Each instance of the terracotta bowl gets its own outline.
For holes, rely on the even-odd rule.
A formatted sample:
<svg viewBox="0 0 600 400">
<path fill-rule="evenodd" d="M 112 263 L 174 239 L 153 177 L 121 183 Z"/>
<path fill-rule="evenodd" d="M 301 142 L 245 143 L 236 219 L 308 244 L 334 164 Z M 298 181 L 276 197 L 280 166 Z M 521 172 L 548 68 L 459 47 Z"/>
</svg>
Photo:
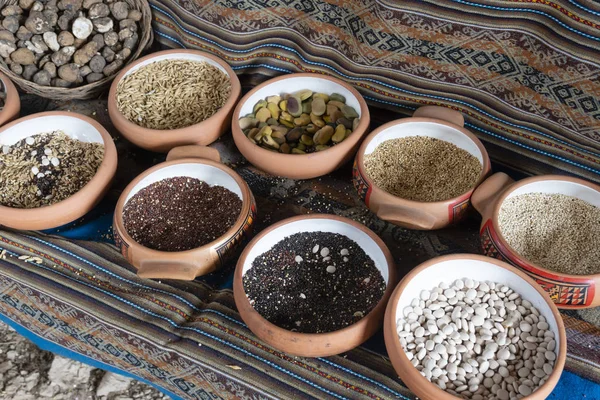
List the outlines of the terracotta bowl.
<svg viewBox="0 0 600 400">
<path fill-rule="evenodd" d="M 256 213 L 256 202 L 246 182 L 234 171 L 221 163 L 218 151 L 207 147 L 191 145 L 172 149 L 167 156 L 167 161 L 150 168 L 133 180 L 122 193 L 116 206 L 113 224 L 115 241 L 124 257 L 136 268 L 139 276 L 145 278 L 190 280 L 209 273 L 220 267 L 249 231 L 254 221 Z M 241 211 L 234 225 L 222 236 L 206 245 L 185 251 L 168 252 L 151 249 L 140 244 L 133 240 L 124 227 L 123 216 L 124 207 L 128 200 L 140 190 L 157 181 L 177 176 L 185 176 L 199 179 L 210 185 L 222 186 L 235 193 L 242 199 Z"/>
<path fill-rule="evenodd" d="M 376 234 L 364 226 L 347 218 L 323 214 L 313 214 L 288 218 L 265 229 L 250 242 L 239 258 L 234 276 L 233 287 L 235 302 L 240 315 L 253 333 L 274 348 L 292 355 L 307 357 L 318 357 L 334 355 L 347 351 L 361 344 L 374 334 L 380 327 L 387 301 L 397 280 L 393 258 L 388 248 Z M 313 334 L 293 332 L 274 325 L 261 316 L 250 303 L 244 289 L 242 279 L 244 274 L 250 269 L 255 258 L 268 250 L 285 237 L 302 232 L 319 232 L 317 231 L 342 234 L 353 240 L 372 258 L 387 284 L 386 290 L 382 298 L 373 310 L 363 318 L 354 324 L 334 332 Z"/>
<path fill-rule="evenodd" d="M 281 76 L 267 81 L 256 87 L 245 95 L 240 101 L 234 110 L 231 128 L 235 143 L 242 155 L 251 163 L 258 168 L 273 175 L 295 179 L 309 179 L 327 174 L 335 170 L 351 159 L 370 124 L 370 114 L 364 98 L 352 87 L 339 79 L 319 74 L 299 73 Z M 354 108 L 360 116 L 360 122 L 355 131 L 340 143 L 326 150 L 307 154 L 285 154 L 270 151 L 252 143 L 241 130 L 238 122 L 240 118 L 252 112 L 254 105 L 260 100 L 264 100 L 267 96 L 298 91 L 304 89 L 308 89 L 317 92 L 329 94 L 336 93 L 342 94 L 346 99 L 346 103 Z"/>
<path fill-rule="evenodd" d="M 19 116 L 20 108 L 20 98 L 17 90 L 11 80 L 4 74 L 0 72 L 0 80 L 6 94 L 5 104 L 3 108 L 0 112 L 0 126 L 4 124 L 13 120 Z"/>
<path fill-rule="evenodd" d="M 364 141 L 358 151 L 353 168 L 353 184 L 359 195 L 370 209 L 381 219 L 409 229 L 428 230 L 443 228 L 462 219 L 469 207 L 471 194 L 477 185 L 482 182 L 490 170 L 490 161 L 486 150 L 481 142 L 470 132 L 464 128 L 464 118 L 460 113 L 446 108 L 433 106 L 426 106 L 418 109 L 411 118 L 406 118 L 390 122 L 373 131 Z M 449 142 L 467 151 L 476 157 L 482 165 L 482 171 L 479 179 L 474 187 L 468 191 L 456 197 L 444 201 L 430 202 L 421 202 L 404 199 L 391 194 L 378 187 L 367 174 L 364 164 L 365 155 L 372 153 L 383 141 L 411 136 L 427 136 Z"/>
<path fill-rule="evenodd" d="M 219 58 L 208 53 L 195 50 L 176 49 L 157 52 L 141 58 L 125 67 L 115 78 L 110 89 L 108 99 L 108 110 L 111 121 L 123 136 L 136 145 L 147 150 L 158 152 L 167 152 L 177 146 L 197 144 L 202 145 L 207 145 L 218 139 L 229 127 L 233 108 L 241 93 L 241 88 L 239 80 L 234 72 L 228 64 Z M 167 59 L 182 59 L 200 62 L 204 61 L 218 68 L 230 77 L 231 83 L 231 94 L 224 106 L 212 116 L 202 122 L 183 128 L 168 130 L 160 130 L 144 128 L 126 119 L 117 107 L 116 92 L 119 82 L 126 76 L 142 67 L 154 62 L 166 60 Z"/>
<path fill-rule="evenodd" d="M 49 206 L 30 209 L 22 209 L 0 206 L 0 224 L 11 228 L 27 230 L 42 230 L 55 228 L 71 222 L 83 216 L 94 208 L 101 200 L 111 184 L 117 168 L 117 154 L 115 145 L 109 133 L 95 120 L 79 114 L 67 112 L 44 112 L 18 119 L 0 128 L 0 148 L 4 145 L 11 145 L 33 134 L 46 133 L 61 130 L 67 135 L 82 141 L 103 144 L 105 149 L 104 158 L 95 176 L 80 190 L 69 198 Z"/>
<path fill-rule="evenodd" d="M 420 264 L 404 277 L 394 291 L 386 309 L 384 324 L 384 335 L 386 348 L 394 369 L 405 384 L 420 398 L 426 400 L 450 400 L 459 398 L 448 393 L 427 380 L 411 363 L 405 354 L 397 334 L 397 321 L 401 316 L 404 308 L 425 289 L 429 290 L 441 282 L 450 283 L 457 279 L 468 277 L 475 280 L 498 282 L 509 286 L 534 305 L 547 320 L 551 330 L 555 333 L 556 346 L 555 350 L 556 358 L 554 369 L 547 381 L 532 394 L 522 398 L 530 400 L 543 400 L 552 392 L 559 379 L 565 364 L 567 345 L 564 324 L 556 307 L 547 294 L 526 274 L 502 261 L 478 255 L 464 254 L 455 254 L 435 258 Z"/>
<path fill-rule="evenodd" d="M 600 186 L 591 183 L 584 180 L 565 176 L 550 175 L 527 178 L 516 183 L 504 173 L 496 173 L 487 179 L 475 192 L 472 197 L 473 205 L 482 216 L 480 235 L 483 253 L 489 256 L 503 260 L 523 270 L 548 292 L 553 300 L 559 308 L 566 309 L 588 308 L 600 305 L 600 294 L 597 290 L 600 286 L 600 274 L 588 275 L 572 275 L 560 273 L 541 267 L 519 255 L 506 241 L 500 229 L 498 221 L 499 211 L 503 201 L 513 196 L 529 193 L 557 193 L 576 197 L 600 208 Z"/>
</svg>

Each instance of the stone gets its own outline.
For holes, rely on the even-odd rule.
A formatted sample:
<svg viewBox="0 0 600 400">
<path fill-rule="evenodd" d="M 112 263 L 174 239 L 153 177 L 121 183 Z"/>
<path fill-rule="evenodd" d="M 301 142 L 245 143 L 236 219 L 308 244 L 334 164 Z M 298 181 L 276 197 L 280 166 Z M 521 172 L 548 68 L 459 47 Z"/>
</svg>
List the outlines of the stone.
<svg viewBox="0 0 600 400">
<path fill-rule="evenodd" d="M 106 372 L 102 378 L 96 390 L 96 396 L 100 397 L 103 396 L 108 396 L 112 393 L 126 391 L 132 381 L 132 379 L 110 372 Z"/>
<path fill-rule="evenodd" d="M 104 33 L 108 32 L 113 29 L 114 24 L 112 19 L 108 17 L 104 17 L 102 18 L 98 18 L 93 20 L 93 26 L 96 30 L 96 31 L 100 33 Z"/>
<path fill-rule="evenodd" d="M 80 69 L 78 65 L 73 63 L 69 63 L 58 68 L 58 76 L 62 79 L 68 82 L 72 83 L 77 81 L 80 76 Z"/>
<path fill-rule="evenodd" d="M 41 70 L 36 73 L 33 77 L 33 82 L 39 85 L 44 86 L 50 86 L 51 81 L 51 77 L 49 72 L 45 70 Z"/>
<path fill-rule="evenodd" d="M 103 3 L 96 3 L 90 7 L 88 14 L 88 18 L 93 19 L 108 17 L 110 14 L 110 10 L 108 5 Z"/>
<path fill-rule="evenodd" d="M 26 41 L 31 39 L 33 37 L 33 33 L 28 30 L 25 26 L 20 26 L 16 33 L 16 37 L 20 40 Z"/>
<path fill-rule="evenodd" d="M 106 66 L 103 70 L 103 74 L 106 76 L 111 76 L 115 74 L 122 66 L 124 61 L 120 60 L 115 60 Z"/>
<path fill-rule="evenodd" d="M 98 50 L 105 46 L 104 37 L 102 34 L 97 34 L 93 36 L 92 41 L 96 43 L 97 47 Z"/>
<path fill-rule="evenodd" d="M 138 42 L 138 35 L 136 34 L 135 33 L 132 37 L 125 39 L 123 43 L 123 47 L 126 48 L 133 50 L 136 46 Z"/>
<path fill-rule="evenodd" d="M 76 49 L 78 49 L 84 45 L 84 44 L 88 43 L 88 40 L 84 39 L 80 39 L 76 38 L 73 45 Z"/>
<path fill-rule="evenodd" d="M 84 0 L 83 3 L 83 7 L 84 9 L 88 9 L 91 8 L 92 5 L 99 3 L 100 3 L 104 0 Z"/>
<path fill-rule="evenodd" d="M 12 53 L 10 57 L 13 62 L 23 65 L 30 65 L 34 63 L 35 61 L 35 57 L 32 51 L 28 49 L 24 48 L 21 48 L 16 50 Z"/>
<path fill-rule="evenodd" d="M 38 68 L 34 65 L 28 65 L 24 67 L 23 73 L 22 75 L 24 79 L 28 80 L 32 80 L 32 79 L 36 72 L 37 74 Z"/>
<path fill-rule="evenodd" d="M 90 36 L 93 30 L 94 26 L 92 23 L 92 21 L 84 17 L 79 17 L 74 21 L 71 29 L 74 36 L 79 39 L 85 39 Z"/>
<path fill-rule="evenodd" d="M 39 11 L 32 11 L 29 15 L 25 22 L 25 27 L 31 32 L 35 34 L 41 34 L 51 30 L 51 26 L 49 21 L 47 17 L 43 13 Z"/>
<path fill-rule="evenodd" d="M 20 24 L 19 25 L 19 20 L 17 16 L 10 16 L 5 18 L 2 22 L 2 25 L 4 28 L 12 33 L 16 33 L 18 31 Z"/>
<path fill-rule="evenodd" d="M 43 69 L 48 72 L 51 78 L 56 78 L 57 74 L 57 69 L 56 65 L 52 62 L 48 62 L 43 65 Z"/>
<path fill-rule="evenodd" d="M 125 48 L 118 52 L 115 58 L 117 60 L 124 60 L 128 58 L 131 54 L 131 50 L 127 48 Z"/>
<path fill-rule="evenodd" d="M 124 29 L 119 32 L 119 40 L 122 41 L 123 41 L 133 36 L 134 34 L 131 30 L 127 29 Z"/>
<path fill-rule="evenodd" d="M 83 0 L 60 0 L 57 4 L 58 9 L 61 10 L 66 10 L 70 11 L 75 12 L 79 11 L 82 7 Z"/>
<path fill-rule="evenodd" d="M 129 19 L 137 22 L 141 20 L 143 15 L 141 11 L 137 10 L 130 10 L 128 14 L 127 19 Z"/>
<path fill-rule="evenodd" d="M 58 44 L 63 47 L 70 46 L 74 44 L 75 39 L 72 33 L 67 31 L 63 31 L 58 34 L 57 39 Z"/>
<path fill-rule="evenodd" d="M 15 63 L 11 63 L 10 66 L 11 71 L 16 74 L 20 76 L 23 72 L 23 66 L 22 66 L 19 64 Z"/>
<path fill-rule="evenodd" d="M 59 51 L 52 54 L 51 59 L 54 64 L 59 67 L 69 62 L 71 59 L 76 50 L 74 46 L 68 46 L 60 49 Z"/>
<path fill-rule="evenodd" d="M 44 5 L 43 3 L 39 1 L 35 1 L 32 6 L 31 9 L 31 11 L 40 11 L 40 12 L 44 10 Z"/>
<path fill-rule="evenodd" d="M 120 1 L 119 1 L 112 4 L 111 4 L 110 8 L 111 12 L 115 19 L 120 20 L 118 21 L 123 20 L 127 18 L 128 16 L 129 11 L 129 7 L 126 2 Z"/>
<path fill-rule="evenodd" d="M 24 10 L 27 10 L 31 8 L 35 1 L 36 0 L 19 0 L 19 7 Z"/>
<path fill-rule="evenodd" d="M 68 88 L 72 86 L 72 83 L 59 78 L 54 78 L 51 83 L 51 86 L 64 88 Z"/>
<path fill-rule="evenodd" d="M 18 15 L 16 16 L 23 14 L 23 10 L 17 5 L 9 5 L 2 8 L 1 15 L 5 17 L 9 16 Z"/>
<path fill-rule="evenodd" d="M 137 32 L 138 27 L 134 20 L 128 19 L 124 19 L 119 22 L 119 29 L 128 29 L 132 31 L 133 32 Z"/>
<path fill-rule="evenodd" d="M 73 59 L 74 63 L 80 66 L 87 64 L 96 53 L 98 49 L 96 42 L 92 41 L 86 44 L 74 53 Z"/>
<path fill-rule="evenodd" d="M 51 383 L 47 386 L 42 388 L 39 392 L 39 396 L 55 399 L 57 394 L 58 395 L 60 391 L 60 387 L 53 383 Z"/>
<path fill-rule="evenodd" d="M 59 28 L 63 31 L 67 31 L 70 29 L 71 23 L 74 17 L 75 16 L 68 12 L 64 12 L 58 19 L 57 23 Z"/>
<path fill-rule="evenodd" d="M 76 361 L 55 355 L 54 359 L 49 370 L 48 375 L 49 380 L 60 387 L 62 389 L 70 389 L 75 386 L 85 384 L 89 381 L 91 372 L 94 368 Z"/>
<path fill-rule="evenodd" d="M 89 83 L 93 83 L 105 78 L 104 74 L 100 73 L 96 73 L 94 72 L 86 76 L 86 81 Z"/>
<path fill-rule="evenodd" d="M 106 65 L 106 60 L 100 55 L 96 55 L 90 60 L 89 65 L 92 71 L 96 73 L 101 73 Z"/>
<path fill-rule="evenodd" d="M 7 30 L 0 30 L 0 40 L 6 40 L 12 43 L 15 43 L 16 41 L 15 35 L 11 32 Z"/>
<path fill-rule="evenodd" d="M 117 44 L 119 39 L 119 34 L 113 31 L 112 31 L 110 32 L 104 33 L 103 39 L 106 46 L 113 46 Z"/>
<path fill-rule="evenodd" d="M 0 55 L 4 58 L 9 57 L 17 48 L 16 44 L 13 42 L 4 39 L 0 39 Z"/>
<path fill-rule="evenodd" d="M 43 53 L 47 52 L 49 48 L 45 42 L 42 36 L 43 35 L 34 35 L 31 40 L 32 44 L 37 48 L 41 50 Z"/>
<path fill-rule="evenodd" d="M 116 53 L 115 55 L 115 53 L 112 49 L 108 47 L 104 47 L 102 50 L 101 54 L 107 62 L 111 62 L 114 61 Z"/>
<path fill-rule="evenodd" d="M 83 78 L 92 73 L 91 67 L 88 65 L 86 65 L 80 68 L 80 76 Z"/>
<path fill-rule="evenodd" d="M 57 13 L 53 11 L 47 10 L 45 10 L 42 12 L 47 19 L 49 24 L 51 28 L 53 28 L 57 25 L 58 19 L 59 18 Z"/>
<path fill-rule="evenodd" d="M 45 32 L 43 35 L 43 39 L 46 44 L 48 48 L 54 52 L 59 50 L 61 46 L 60 45 L 57 38 L 57 34 L 54 32 Z"/>
</svg>

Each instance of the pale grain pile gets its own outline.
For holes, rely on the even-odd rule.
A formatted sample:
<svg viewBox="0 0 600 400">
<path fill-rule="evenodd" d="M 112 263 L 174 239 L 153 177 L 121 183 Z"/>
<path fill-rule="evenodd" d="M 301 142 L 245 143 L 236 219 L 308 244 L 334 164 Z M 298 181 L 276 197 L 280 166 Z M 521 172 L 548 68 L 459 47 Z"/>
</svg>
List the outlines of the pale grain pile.
<svg viewBox="0 0 600 400">
<path fill-rule="evenodd" d="M 90 181 L 96 173 L 104 157 L 104 145 L 97 143 L 88 143 L 73 139 L 60 131 L 35 135 L 20 141 L 11 146 L 5 145 L 0 147 L 0 205 L 16 208 L 34 208 L 53 204 L 72 196 Z"/>
<path fill-rule="evenodd" d="M 499 227 L 508 244 L 526 259 L 545 268 L 564 273 L 579 275 L 596 274 L 600 273 L 600 208 L 574 197 L 559 194 L 530 193 L 507 198 L 501 205 L 499 215 Z"/>
<path fill-rule="evenodd" d="M 142 127 L 151 129 L 164 130 L 183 128 L 203 121 L 215 114 L 226 102 L 231 92 L 231 83 L 228 76 L 219 69 L 205 62 L 198 62 L 179 59 L 171 59 L 155 62 L 147 65 L 128 75 L 118 84 L 116 98 L 119 111 L 130 121 Z"/>
<path fill-rule="evenodd" d="M 430 137 L 414 136 L 404 138 L 388 140 L 382 143 L 370 154 L 365 156 L 364 164 L 368 175 L 378 187 L 396 196 L 409 200 L 427 202 L 442 201 L 461 195 L 474 187 L 481 174 L 482 166 L 478 159 L 466 151 L 448 142 Z"/>
</svg>

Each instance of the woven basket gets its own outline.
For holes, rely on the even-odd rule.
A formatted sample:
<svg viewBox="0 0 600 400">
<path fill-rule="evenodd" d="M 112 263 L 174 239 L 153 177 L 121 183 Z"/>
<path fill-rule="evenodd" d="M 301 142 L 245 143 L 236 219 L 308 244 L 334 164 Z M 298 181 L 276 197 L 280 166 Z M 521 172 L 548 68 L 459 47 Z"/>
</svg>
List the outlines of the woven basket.
<svg viewBox="0 0 600 400">
<path fill-rule="evenodd" d="M 100 94 L 108 88 L 114 77 L 118 74 L 119 70 L 113 75 L 96 82 L 72 88 L 62 88 L 38 85 L 14 73 L 6 66 L 4 62 L 0 62 L 0 71 L 4 72 L 19 88 L 25 92 L 48 98 L 59 100 L 69 100 L 97 98 Z M 137 47 L 123 65 L 125 66 L 138 58 L 142 52 L 152 44 L 153 37 L 153 33 L 151 25 L 152 19 L 151 10 L 149 4 L 146 0 L 121 0 L 126 2 L 131 9 L 135 9 L 142 12 L 142 18 L 139 22 L 139 42 Z M 11 5 L 18 4 L 18 0 L 0 0 L 0 9 L 7 5 Z"/>
</svg>

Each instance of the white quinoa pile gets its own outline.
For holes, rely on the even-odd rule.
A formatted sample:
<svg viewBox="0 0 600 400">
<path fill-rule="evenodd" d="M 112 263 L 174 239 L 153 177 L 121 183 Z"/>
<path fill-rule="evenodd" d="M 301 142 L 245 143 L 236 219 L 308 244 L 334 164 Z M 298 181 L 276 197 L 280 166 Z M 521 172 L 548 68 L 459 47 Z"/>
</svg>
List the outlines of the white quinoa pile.
<svg viewBox="0 0 600 400">
<path fill-rule="evenodd" d="M 499 227 L 508 244 L 523 257 L 540 266 L 557 272 L 578 275 L 600 274 L 600 208 L 574 197 L 561 194 L 530 193 L 511 197 L 504 201 L 499 212 Z"/>
</svg>

